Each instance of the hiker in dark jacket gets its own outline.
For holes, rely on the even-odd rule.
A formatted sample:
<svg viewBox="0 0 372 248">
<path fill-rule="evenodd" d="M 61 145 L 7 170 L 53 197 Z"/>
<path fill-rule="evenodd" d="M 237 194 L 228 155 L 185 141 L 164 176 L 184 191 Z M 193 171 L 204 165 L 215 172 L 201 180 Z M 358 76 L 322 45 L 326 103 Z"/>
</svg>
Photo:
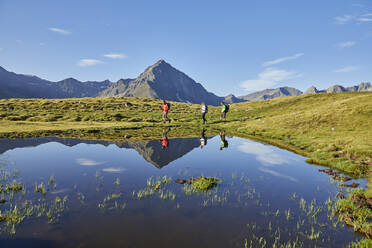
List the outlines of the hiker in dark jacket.
<svg viewBox="0 0 372 248">
<path fill-rule="evenodd" d="M 226 115 L 229 110 L 229 106 L 223 102 L 221 102 L 222 107 L 221 112 L 220 120 L 226 120 Z"/>
<path fill-rule="evenodd" d="M 163 110 L 162 117 L 164 124 L 166 121 L 170 122 L 170 119 L 168 117 L 168 113 L 170 108 L 170 104 L 168 103 L 164 100 L 161 108 L 162 112 Z"/>
<path fill-rule="evenodd" d="M 203 123 L 204 124 L 205 124 L 207 120 L 206 119 L 205 117 L 208 111 L 208 107 L 203 101 L 201 104 L 201 116 Z"/>
</svg>

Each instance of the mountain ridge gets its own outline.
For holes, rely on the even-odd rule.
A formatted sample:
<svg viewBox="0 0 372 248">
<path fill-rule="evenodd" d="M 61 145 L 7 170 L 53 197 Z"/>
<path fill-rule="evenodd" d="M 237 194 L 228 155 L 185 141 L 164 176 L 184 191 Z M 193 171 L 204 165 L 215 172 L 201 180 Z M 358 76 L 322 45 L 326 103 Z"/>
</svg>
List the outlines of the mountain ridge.
<svg viewBox="0 0 372 248">
<path fill-rule="evenodd" d="M 197 104 L 203 102 L 209 105 L 219 105 L 222 100 L 228 104 L 249 101 L 266 100 L 286 96 L 297 96 L 302 94 L 325 93 L 350 92 L 372 91 L 372 85 L 368 82 L 363 82 L 358 85 L 347 87 L 340 85 L 333 85 L 328 88 L 323 90 L 319 90 L 313 85 L 304 92 L 292 87 L 280 87 L 273 89 L 267 89 L 240 96 L 236 96 L 232 94 L 225 96 L 218 96 L 213 93 L 206 90 L 203 85 L 197 82 L 183 72 L 175 68 L 164 60 L 160 59 L 154 64 L 149 66 L 135 78 L 120 79 L 114 83 L 108 80 L 100 81 L 88 81 L 82 82 L 74 78 L 68 78 L 55 82 L 49 81 L 33 75 L 18 74 L 11 72 L 0 66 L 0 98 L 70 98 L 93 97 L 133 97 L 162 99 L 172 101 L 195 103 Z"/>
</svg>

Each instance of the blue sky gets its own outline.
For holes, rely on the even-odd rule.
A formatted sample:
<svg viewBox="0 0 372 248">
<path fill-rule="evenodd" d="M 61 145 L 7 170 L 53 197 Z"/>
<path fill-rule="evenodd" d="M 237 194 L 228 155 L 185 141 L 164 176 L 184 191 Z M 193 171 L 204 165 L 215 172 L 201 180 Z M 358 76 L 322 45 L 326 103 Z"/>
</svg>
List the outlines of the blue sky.
<svg viewBox="0 0 372 248">
<path fill-rule="evenodd" d="M 372 80 L 372 0 L 315 0 L 309 1 L 287 0 L 213 1 L 75 1 L 27 1 L 0 0 L 0 63 L 5 69 L 19 73 L 36 75 L 46 79 L 56 81 L 71 77 L 84 81 L 109 79 L 114 82 L 121 78 L 133 78 L 139 75 L 145 68 L 162 58 L 205 86 L 208 90 L 220 95 L 234 94 L 239 95 L 266 88 L 284 86 L 291 86 L 303 90 L 314 84 L 317 88 L 325 88 L 336 83 L 348 86 Z"/>
</svg>

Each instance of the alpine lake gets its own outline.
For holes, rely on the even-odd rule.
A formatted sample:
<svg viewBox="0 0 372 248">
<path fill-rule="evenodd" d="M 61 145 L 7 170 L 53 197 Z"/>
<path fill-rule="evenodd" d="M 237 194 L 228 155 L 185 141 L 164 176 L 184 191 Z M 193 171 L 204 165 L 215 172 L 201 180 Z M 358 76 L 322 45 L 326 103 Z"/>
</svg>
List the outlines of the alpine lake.
<svg viewBox="0 0 372 248">
<path fill-rule="evenodd" d="M 0 139 L 0 217 L 0 247 L 197 247 L 344 247 L 363 238 L 338 220 L 332 209 L 339 193 L 347 193 L 350 189 L 323 171 L 328 168 L 305 163 L 306 158 L 270 145 L 241 138 L 222 135 L 206 136 L 202 133 L 199 137 L 187 138 L 168 138 L 166 134 L 159 133 L 159 139 L 139 141 L 109 141 L 51 137 L 20 139 Z M 367 187 L 367 179 L 350 179 L 343 184 L 357 184 L 361 187 Z"/>
</svg>

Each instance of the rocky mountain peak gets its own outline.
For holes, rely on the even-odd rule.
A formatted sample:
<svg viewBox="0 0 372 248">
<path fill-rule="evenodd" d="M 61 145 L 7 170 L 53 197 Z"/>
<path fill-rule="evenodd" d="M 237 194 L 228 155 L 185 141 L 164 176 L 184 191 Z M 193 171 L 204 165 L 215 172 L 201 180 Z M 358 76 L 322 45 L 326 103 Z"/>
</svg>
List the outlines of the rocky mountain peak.
<svg viewBox="0 0 372 248">
<path fill-rule="evenodd" d="M 311 94 L 318 93 L 319 92 L 317 88 L 316 87 L 312 85 L 312 86 L 307 89 L 304 94 Z"/>
<path fill-rule="evenodd" d="M 334 85 L 330 87 L 325 91 L 328 93 L 333 93 L 346 92 L 346 90 L 343 86 L 339 85 Z"/>
</svg>

